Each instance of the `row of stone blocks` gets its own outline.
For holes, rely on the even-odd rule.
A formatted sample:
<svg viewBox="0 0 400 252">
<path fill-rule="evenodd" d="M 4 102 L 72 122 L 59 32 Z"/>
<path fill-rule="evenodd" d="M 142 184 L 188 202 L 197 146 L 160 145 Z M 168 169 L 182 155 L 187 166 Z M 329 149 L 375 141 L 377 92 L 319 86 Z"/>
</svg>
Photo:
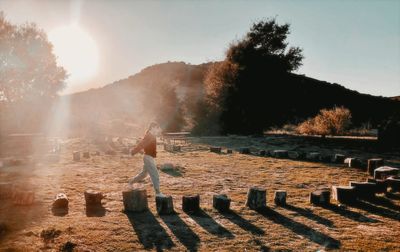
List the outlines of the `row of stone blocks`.
<svg viewBox="0 0 400 252">
<path fill-rule="evenodd" d="M 134 189 L 132 190 L 124 191 L 123 196 L 124 210 L 130 212 L 139 212 L 147 210 L 148 208 L 147 194 L 145 189 Z M 266 189 L 256 187 L 252 187 L 248 190 L 246 205 L 251 209 L 260 209 L 266 206 Z M 171 214 L 175 213 L 172 196 L 156 196 L 156 209 L 158 214 Z M 187 213 L 197 213 L 200 209 L 200 194 L 195 194 L 197 195 L 182 196 L 182 210 Z M 231 199 L 226 194 L 221 194 L 217 195 L 213 195 L 213 207 L 220 212 L 226 212 L 230 210 Z M 274 201 L 276 205 L 282 206 L 286 204 L 286 191 L 280 190 L 275 192 Z"/>
<path fill-rule="evenodd" d="M 392 192 L 400 192 L 400 176 L 388 176 L 397 168 L 392 168 L 387 174 L 385 179 L 375 178 L 368 178 L 366 182 L 359 182 L 351 181 L 348 186 L 332 186 L 332 198 L 340 203 L 351 203 L 355 202 L 359 199 L 369 199 L 373 198 L 377 194 L 382 193 L 386 193 L 389 187 Z M 325 205 L 330 203 L 331 193 L 330 188 L 323 188 L 310 193 L 310 203 L 318 205 Z M 381 176 L 384 171 L 381 171 Z M 400 171 L 397 169 L 397 173 Z"/>
<path fill-rule="evenodd" d="M 148 209 L 147 193 L 145 189 L 134 189 L 122 192 L 123 198 L 123 202 L 125 211 L 130 212 L 139 212 L 144 211 Z M 156 207 L 157 213 L 161 215 L 166 214 L 173 214 L 175 213 L 172 196 L 164 195 L 160 196 L 156 195 Z M 182 196 L 182 210 L 187 213 L 197 213 L 200 209 L 200 194 L 194 195 Z M 213 195 L 213 207 L 222 212 L 229 211 L 231 199 L 225 194 L 218 195 Z"/>
</svg>

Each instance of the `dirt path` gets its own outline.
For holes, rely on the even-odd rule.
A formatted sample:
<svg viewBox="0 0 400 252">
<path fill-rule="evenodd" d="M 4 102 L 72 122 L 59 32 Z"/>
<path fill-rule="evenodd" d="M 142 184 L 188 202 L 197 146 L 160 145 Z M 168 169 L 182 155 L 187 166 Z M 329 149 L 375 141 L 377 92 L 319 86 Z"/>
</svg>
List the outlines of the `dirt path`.
<svg viewBox="0 0 400 252">
<path fill-rule="evenodd" d="M 142 168 L 142 156 L 129 157 L 121 154 L 93 156 L 80 162 L 72 162 L 72 150 L 85 150 L 79 140 L 73 140 L 64 145 L 60 162 L 51 164 L 38 164 L 34 167 L 23 166 L 1 171 L 0 181 L 13 181 L 35 189 L 37 202 L 32 207 L 16 207 L 5 201 L 0 207 L 0 222 L 6 223 L 11 229 L 0 241 L 0 249 L 14 251 L 60 250 L 75 247 L 75 251 L 138 251 L 148 249 L 152 250 L 191 251 L 253 251 L 284 250 L 311 251 L 332 249 L 345 251 L 354 250 L 366 251 L 387 250 L 400 251 L 400 195 L 393 195 L 393 199 L 377 197 L 381 200 L 356 207 L 339 207 L 335 205 L 325 208 L 312 206 L 308 202 L 308 194 L 319 186 L 346 185 L 350 180 L 363 181 L 367 178 L 366 172 L 336 165 L 269 158 L 237 154 L 217 154 L 204 150 L 208 143 L 198 140 L 195 146 L 174 154 L 160 150 L 157 160 L 158 164 L 171 163 L 180 167 L 178 172 L 171 174 L 160 172 L 162 193 L 172 195 L 178 215 L 160 216 L 156 214 L 153 190 L 148 178 L 145 184 L 151 211 L 138 214 L 124 214 L 121 191 L 125 188 L 127 180 Z M 244 207 L 247 189 L 255 185 L 267 188 L 269 209 L 257 213 Z M 90 188 L 105 192 L 104 210 L 93 213 L 86 212 L 83 195 L 84 190 Z M 186 194 L 201 194 L 202 214 L 189 216 L 181 211 L 181 197 Z M 54 216 L 50 208 L 53 197 L 60 192 L 65 192 L 70 200 L 69 212 L 64 216 Z M 221 214 L 212 209 L 212 194 L 225 193 L 232 197 L 231 214 Z M 273 206 L 273 192 L 278 189 L 288 190 L 288 206 L 284 208 Z M 41 232 L 53 228 L 62 232 L 55 232 L 54 239 L 45 243 L 40 236 Z M 238 141 L 233 143 L 226 137 L 213 142 L 223 141 L 234 146 L 250 144 Z M 94 152 L 97 147 L 93 145 L 89 148 Z"/>
</svg>

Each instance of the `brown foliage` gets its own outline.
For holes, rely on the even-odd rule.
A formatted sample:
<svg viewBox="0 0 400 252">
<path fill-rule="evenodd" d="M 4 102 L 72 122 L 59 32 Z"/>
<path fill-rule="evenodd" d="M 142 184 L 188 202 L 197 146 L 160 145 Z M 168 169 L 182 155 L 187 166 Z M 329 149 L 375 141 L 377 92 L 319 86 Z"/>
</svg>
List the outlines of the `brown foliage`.
<svg viewBox="0 0 400 252">
<path fill-rule="evenodd" d="M 343 134 L 348 127 L 351 123 L 351 113 L 349 109 L 342 107 L 336 107 L 332 109 L 324 109 L 320 110 L 320 112 L 316 117 L 309 119 L 298 125 L 297 130 L 299 133 L 304 134 L 329 135 L 334 135 Z"/>
</svg>

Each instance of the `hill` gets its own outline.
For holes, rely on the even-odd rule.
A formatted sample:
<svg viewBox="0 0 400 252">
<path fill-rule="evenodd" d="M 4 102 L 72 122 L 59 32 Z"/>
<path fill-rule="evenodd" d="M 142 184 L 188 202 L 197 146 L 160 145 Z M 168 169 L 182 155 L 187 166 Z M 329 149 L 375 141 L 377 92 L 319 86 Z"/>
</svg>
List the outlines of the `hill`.
<svg viewBox="0 0 400 252">
<path fill-rule="evenodd" d="M 205 94 L 203 81 L 207 70 L 210 64 L 193 65 L 180 62 L 168 62 L 147 67 L 140 72 L 125 79 L 120 80 L 103 87 L 61 97 L 70 103 L 72 115 L 71 122 L 74 129 L 90 129 L 91 133 L 107 129 L 120 134 L 131 134 L 138 129 L 141 133 L 144 127 L 152 120 L 157 120 L 170 130 L 191 129 L 195 123 L 195 118 Z M 353 115 L 353 122 L 357 125 L 368 122 L 375 126 L 395 111 L 400 109 L 400 102 L 387 98 L 358 93 L 357 91 L 350 90 L 338 84 L 318 80 L 302 75 L 290 74 L 283 85 L 285 85 L 285 93 L 274 94 L 275 99 L 279 99 L 279 105 L 285 107 L 286 112 L 275 119 L 276 123 L 298 122 L 316 114 L 322 108 L 327 108 L 335 106 L 344 106 L 350 109 Z"/>
</svg>

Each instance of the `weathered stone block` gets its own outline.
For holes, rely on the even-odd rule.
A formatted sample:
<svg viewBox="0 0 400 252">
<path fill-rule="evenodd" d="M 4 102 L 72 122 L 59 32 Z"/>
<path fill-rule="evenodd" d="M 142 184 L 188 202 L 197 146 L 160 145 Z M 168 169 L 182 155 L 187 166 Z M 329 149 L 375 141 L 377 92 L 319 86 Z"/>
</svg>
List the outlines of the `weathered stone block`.
<svg viewBox="0 0 400 252">
<path fill-rule="evenodd" d="M 199 211 L 200 209 L 200 195 L 196 194 L 196 195 L 183 196 L 182 199 L 182 210 L 185 212 L 190 213 L 194 213 Z"/>
<path fill-rule="evenodd" d="M 379 168 L 380 167 L 384 166 L 384 160 L 380 158 L 377 158 L 373 159 L 368 159 L 367 168 L 369 174 L 373 176 L 374 174 L 375 169 Z"/>
<path fill-rule="evenodd" d="M 389 177 L 398 175 L 400 170 L 400 169 L 392 167 L 386 166 L 381 166 L 383 167 L 376 168 L 374 171 L 374 178 L 377 179 L 385 179 Z"/>
<path fill-rule="evenodd" d="M 287 204 L 286 203 L 287 192 L 283 190 L 277 190 L 276 192 L 275 190 L 274 196 L 274 200 L 275 204 L 279 206 L 283 206 Z"/>
<path fill-rule="evenodd" d="M 252 187 L 248 189 L 246 205 L 247 206 L 251 209 L 260 209 L 266 207 L 266 189 L 264 189 L 257 187 Z"/>
<path fill-rule="evenodd" d="M 228 196 L 224 194 L 219 194 L 221 195 L 213 195 L 213 207 L 219 211 L 221 212 L 225 212 L 229 211 L 230 207 L 231 200 Z"/>
<path fill-rule="evenodd" d="M 136 189 L 132 189 L 126 190 L 122 192 L 124 208 L 126 212 L 139 212 L 143 211 L 148 210 L 147 191 L 143 188 L 138 188 Z"/>
<path fill-rule="evenodd" d="M 332 186 L 332 193 L 333 199 L 340 203 L 346 203 L 346 204 L 355 202 L 357 198 L 356 196 L 355 189 L 354 187 L 350 186 Z"/>
</svg>

